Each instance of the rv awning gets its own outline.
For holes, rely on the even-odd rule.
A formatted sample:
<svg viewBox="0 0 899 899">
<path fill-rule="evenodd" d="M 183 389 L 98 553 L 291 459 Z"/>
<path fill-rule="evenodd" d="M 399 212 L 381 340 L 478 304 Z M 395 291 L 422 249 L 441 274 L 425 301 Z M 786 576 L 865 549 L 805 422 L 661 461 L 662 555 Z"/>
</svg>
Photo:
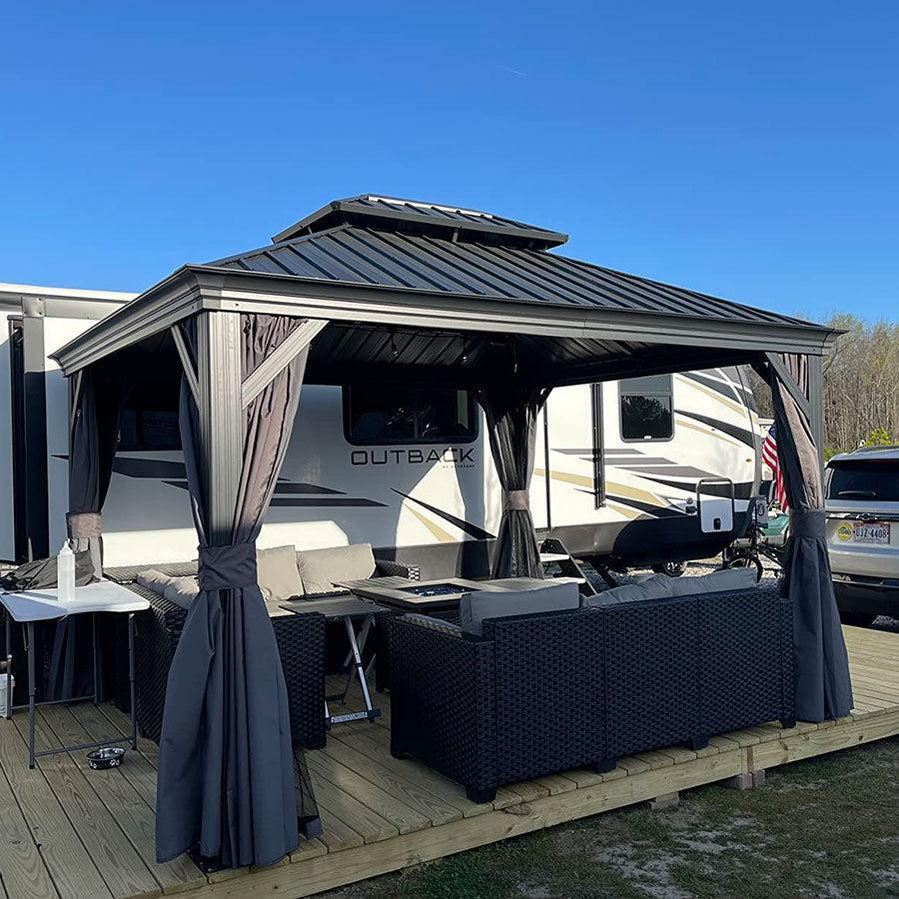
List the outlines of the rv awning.
<svg viewBox="0 0 899 899">
<path fill-rule="evenodd" d="M 388 377 L 400 366 L 403 378 L 474 383 L 515 369 L 543 384 L 581 383 L 620 376 L 746 362 L 758 351 L 823 355 L 835 336 L 830 328 L 575 260 L 548 250 L 566 239 L 565 235 L 473 210 L 373 197 L 362 197 L 333 203 L 278 235 L 274 244 L 204 265 L 186 265 L 61 349 L 55 356 L 66 374 L 167 330 L 176 322 L 202 309 L 273 313 L 329 321 L 310 353 L 308 378 L 323 383 L 344 383 L 359 375 Z"/>
</svg>

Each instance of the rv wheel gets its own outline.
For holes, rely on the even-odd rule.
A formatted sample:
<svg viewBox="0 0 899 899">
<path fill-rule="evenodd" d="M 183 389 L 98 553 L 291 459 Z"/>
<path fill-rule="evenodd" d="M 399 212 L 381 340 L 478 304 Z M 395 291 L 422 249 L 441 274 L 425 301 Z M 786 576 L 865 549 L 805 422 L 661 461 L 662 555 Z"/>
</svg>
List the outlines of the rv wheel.
<svg viewBox="0 0 899 899">
<path fill-rule="evenodd" d="M 652 570 L 656 573 L 664 574 L 670 577 L 679 577 L 684 574 L 688 563 L 681 561 L 670 561 L 659 565 L 652 566 Z"/>
</svg>

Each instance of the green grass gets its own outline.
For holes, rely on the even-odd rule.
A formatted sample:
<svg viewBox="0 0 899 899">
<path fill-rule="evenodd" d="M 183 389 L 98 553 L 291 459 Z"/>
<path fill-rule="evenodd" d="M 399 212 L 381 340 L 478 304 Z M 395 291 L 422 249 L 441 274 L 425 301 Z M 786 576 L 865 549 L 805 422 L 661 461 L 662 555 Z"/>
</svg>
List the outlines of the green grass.
<svg viewBox="0 0 899 899">
<path fill-rule="evenodd" d="M 682 793 L 679 808 L 654 813 L 641 806 L 624 809 L 466 852 L 327 894 L 344 899 L 392 899 L 398 897 L 449 899 L 554 899 L 558 897 L 740 897 L 744 899 L 803 896 L 899 897 L 899 738 L 771 770 L 765 785 L 745 793 L 713 785 Z"/>
</svg>

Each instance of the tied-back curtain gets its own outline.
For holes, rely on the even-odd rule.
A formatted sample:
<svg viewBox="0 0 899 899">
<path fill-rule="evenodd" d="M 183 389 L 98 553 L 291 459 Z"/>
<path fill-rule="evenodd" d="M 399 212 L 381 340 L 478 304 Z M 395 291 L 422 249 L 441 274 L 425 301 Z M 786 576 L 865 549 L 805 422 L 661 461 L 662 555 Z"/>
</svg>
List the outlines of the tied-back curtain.
<svg viewBox="0 0 899 899">
<path fill-rule="evenodd" d="M 121 377 L 102 378 L 93 367 L 88 367 L 80 374 L 80 383 L 74 405 L 69 458 L 69 510 L 66 517 L 68 534 L 74 551 L 90 550 L 95 576 L 102 576 L 102 522 L 101 511 L 109 488 L 115 456 L 121 412 L 128 393 L 128 386 Z"/>
<path fill-rule="evenodd" d="M 103 377 L 101 372 L 91 365 L 76 376 L 78 389 L 73 402 L 69 460 L 69 510 L 66 516 L 68 538 L 74 552 L 89 550 L 95 578 L 102 577 L 103 552 L 101 511 L 110 485 L 122 409 L 129 390 L 128 380 L 122 377 Z M 65 699 L 93 692 L 93 679 L 90 622 L 76 616 L 56 624 L 45 696 L 50 699 Z M 102 649 L 113 645 L 113 623 L 100 619 L 98 638 L 99 673 L 98 696 L 105 698 L 103 674 L 108 664 Z"/>
<path fill-rule="evenodd" d="M 852 707 L 852 694 L 848 659 L 835 598 L 827 548 L 823 489 L 819 456 L 808 417 L 794 399 L 773 367 L 770 376 L 779 457 L 785 472 L 785 487 L 790 508 L 790 533 L 785 562 L 785 587 L 793 606 L 796 673 L 796 711 L 798 719 L 818 722 L 847 715 Z M 804 395 L 809 398 L 809 364 L 806 355 L 788 354 L 781 357 L 787 370 Z"/>
<path fill-rule="evenodd" d="M 162 729 L 157 787 L 157 858 L 162 863 L 193 847 L 227 867 L 274 864 L 298 845 L 298 823 L 307 838 L 322 831 L 300 749 L 295 760 L 292 747 L 286 687 L 275 636 L 257 583 L 255 545 L 285 455 L 299 399 L 306 357 L 305 350 L 285 367 L 243 411 L 243 455 L 230 535 L 217 539 L 210 526 L 209 491 L 203 461 L 210 448 L 204 444 L 196 402 L 185 381 L 181 385 L 180 425 L 185 462 L 199 540 L 199 594 L 192 602 L 170 671 Z M 242 375 L 244 379 L 300 324 L 296 319 L 262 315 L 241 315 Z M 196 320 L 188 327 L 188 339 L 197 357 Z"/>
<path fill-rule="evenodd" d="M 543 577 L 533 522 L 529 507 L 529 488 L 534 467 L 537 417 L 549 394 L 549 389 L 520 385 L 514 382 L 489 385 L 478 392 L 478 399 L 486 414 L 490 447 L 502 489 L 503 510 L 494 554 L 493 577 Z"/>
</svg>

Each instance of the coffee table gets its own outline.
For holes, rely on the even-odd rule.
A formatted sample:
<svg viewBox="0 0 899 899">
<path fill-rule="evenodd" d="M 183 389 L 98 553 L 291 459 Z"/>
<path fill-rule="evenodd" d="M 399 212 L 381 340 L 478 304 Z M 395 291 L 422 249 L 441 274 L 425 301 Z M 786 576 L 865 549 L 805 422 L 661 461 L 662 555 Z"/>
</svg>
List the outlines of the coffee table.
<svg viewBox="0 0 899 899">
<path fill-rule="evenodd" d="M 535 589 L 551 585 L 573 582 L 580 583 L 578 578 L 517 578 L 486 580 L 475 580 L 451 577 L 420 581 L 402 577 L 392 576 L 340 582 L 336 584 L 357 596 L 405 611 L 415 611 L 428 614 L 435 612 L 456 610 L 463 595 L 476 591 L 503 591 Z"/>
</svg>

